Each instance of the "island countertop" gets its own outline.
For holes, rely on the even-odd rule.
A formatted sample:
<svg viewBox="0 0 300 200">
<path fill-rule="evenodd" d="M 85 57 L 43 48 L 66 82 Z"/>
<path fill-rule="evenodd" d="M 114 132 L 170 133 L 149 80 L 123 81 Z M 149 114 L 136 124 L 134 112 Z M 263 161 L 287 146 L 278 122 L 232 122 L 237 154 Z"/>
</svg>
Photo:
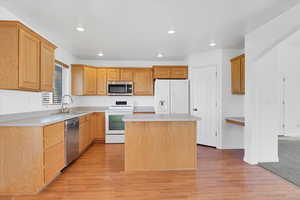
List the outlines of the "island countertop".
<svg viewBox="0 0 300 200">
<path fill-rule="evenodd" d="M 123 121 L 128 122 L 145 122 L 150 121 L 148 122 L 155 121 L 196 121 L 201 120 L 201 118 L 193 116 L 189 114 L 141 114 L 137 115 L 126 115 L 123 117 Z"/>
</svg>

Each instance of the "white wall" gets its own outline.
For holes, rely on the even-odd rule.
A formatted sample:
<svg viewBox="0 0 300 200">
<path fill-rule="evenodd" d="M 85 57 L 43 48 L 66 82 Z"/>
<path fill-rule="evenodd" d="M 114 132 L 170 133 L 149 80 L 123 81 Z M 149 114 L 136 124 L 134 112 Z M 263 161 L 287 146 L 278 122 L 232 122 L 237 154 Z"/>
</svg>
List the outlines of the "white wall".
<svg viewBox="0 0 300 200">
<path fill-rule="evenodd" d="M 242 50 L 223 50 L 222 63 L 222 149 L 244 149 L 244 127 L 228 123 L 225 120 L 226 117 L 244 117 L 244 95 L 233 95 L 231 89 L 231 64 L 230 60 L 233 58 L 242 54 Z"/>
<path fill-rule="evenodd" d="M 243 128 L 236 126 L 232 126 L 224 123 L 225 117 L 230 116 L 243 116 L 243 96 L 239 95 L 237 96 L 231 94 L 231 68 L 230 59 L 241 54 L 243 52 L 240 50 L 221 50 L 220 49 L 206 52 L 202 52 L 189 55 L 187 59 L 188 64 L 191 68 L 204 67 L 215 65 L 217 66 L 218 79 L 217 80 L 217 94 L 218 108 L 217 113 L 218 129 L 217 148 L 224 149 L 230 149 L 243 148 Z"/>
<path fill-rule="evenodd" d="M 277 138 L 278 124 L 280 124 L 280 112 L 280 100 L 281 96 L 280 89 L 280 73 L 278 61 L 279 53 L 279 49 L 278 44 L 299 29 L 300 25 L 300 20 L 296 20 L 300 18 L 300 5 L 298 5 L 250 33 L 246 35 L 245 40 L 246 64 L 246 84 L 245 107 L 246 126 L 245 129 L 245 153 L 244 160 L 249 163 L 254 164 L 261 162 L 274 162 L 278 161 L 278 151 Z"/>
<path fill-rule="evenodd" d="M 45 110 L 56 109 L 60 106 L 43 106 L 41 103 L 41 92 L 26 92 L 20 91 L 4 90 L 0 90 L 0 114 L 6 114 L 23 112 L 27 112 Z M 76 62 L 76 59 L 72 55 L 62 48 L 58 47 L 56 51 L 56 59 L 57 59 L 67 64 L 70 64 Z M 0 20 L 18 20 L 31 28 L 30 24 L 17 17 L 12 13 L 6 9 L 0 6 Z M 65 79 L 67 83 L 65 90 L 68 94 L 70 90 L 70 68 L 64 72 L 65 76 Z M 51 37 L 51 35 L 44 33 L 40 30 L 35 28 L 36 29 L 32 29 L 37 32 L 49 40 L 56 44 L 55 39 Z"/>
<path fill-rule="evenodd" d="M 80 106 L 109 106 L 113 104 L 117 100 L 127 100 L 130 102 L 134 103 L 134 105 L 141 106 L 154 106 L 154 97 L 152 96 L 139 96 L 125 97 L 93 96 L 76 96 L 78 97 L 74 97 L 75 101 L 75 105 Z M 123 61 L 101 60 L 78 60 L 77 63 L 81 64 L 85 64 L 94 66 L 103 67 L 151 67 L 154 65 L 186 65 L 186 62 L 182 61 L 129 61 L 127 60 Z"/>
<path fill-rule="evenodd" d="M 298 92 L 300 84 L 300 80 L 299 76 L 300 72 L 300 30 L 286 40 L 281 43 L 278 47 L 278 64 L 280 72 L 280 78 L 285 77 L 286 81 L 282 82 L 282 86 L 281 90 L 283 99 L 282 100 L 286 103 L 281 105 L 282 109 L 281 117 L 283 121 L 278 125 L 281 129 L 283 123 L 285 126 L 281 132 L 289 136 L 300 136 L 300 93 Z"/>
</svg>

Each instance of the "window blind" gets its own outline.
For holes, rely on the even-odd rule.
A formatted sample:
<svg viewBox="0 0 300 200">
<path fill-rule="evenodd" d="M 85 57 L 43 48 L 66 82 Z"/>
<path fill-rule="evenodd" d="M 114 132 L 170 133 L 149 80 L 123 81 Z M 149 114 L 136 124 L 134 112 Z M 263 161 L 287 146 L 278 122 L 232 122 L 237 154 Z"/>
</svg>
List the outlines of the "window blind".
<svg viewBox="0 0 300 200">
<path fill-rule="evenodd" d="M 53 84 L 53 92 L 43 92 L 42 95 L 42 104 L 45 105 L 57 105 L 61 104 L 62 96 L 62 91 L 63 83 L 62 76 L 63 70 L 61 66 L 57 65 L 55 65 L 54 75 Z"/>
</svg>

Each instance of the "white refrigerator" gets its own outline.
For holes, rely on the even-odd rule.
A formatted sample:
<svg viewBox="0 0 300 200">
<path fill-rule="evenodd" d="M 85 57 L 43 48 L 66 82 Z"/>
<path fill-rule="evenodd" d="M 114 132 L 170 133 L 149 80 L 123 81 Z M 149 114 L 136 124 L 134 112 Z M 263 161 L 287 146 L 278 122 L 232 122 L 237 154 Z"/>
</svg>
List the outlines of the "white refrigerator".
<svg viewBox="0 0 300 200">
<path fill-rule="evenodd" d="M 189 81 L 187 80 L 173 80 L 161 79 L 157 79 L 155 82 L 155 110 L 156 114 L 188 114 L 189 112 Z"/>
</svg>

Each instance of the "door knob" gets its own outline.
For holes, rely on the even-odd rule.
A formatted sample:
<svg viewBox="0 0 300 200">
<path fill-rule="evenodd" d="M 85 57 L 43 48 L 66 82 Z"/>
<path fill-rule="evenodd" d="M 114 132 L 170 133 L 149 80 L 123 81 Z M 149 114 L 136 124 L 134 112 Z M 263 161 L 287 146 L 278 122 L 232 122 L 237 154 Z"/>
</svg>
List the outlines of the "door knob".
<svg viewBox="0 0 300 200">
<path fill-rule="evenodd" d="M 199 110 L 196 108 L 194 108 L 193 111 L 195 111 L 195 112 Z"/>
</svg>

